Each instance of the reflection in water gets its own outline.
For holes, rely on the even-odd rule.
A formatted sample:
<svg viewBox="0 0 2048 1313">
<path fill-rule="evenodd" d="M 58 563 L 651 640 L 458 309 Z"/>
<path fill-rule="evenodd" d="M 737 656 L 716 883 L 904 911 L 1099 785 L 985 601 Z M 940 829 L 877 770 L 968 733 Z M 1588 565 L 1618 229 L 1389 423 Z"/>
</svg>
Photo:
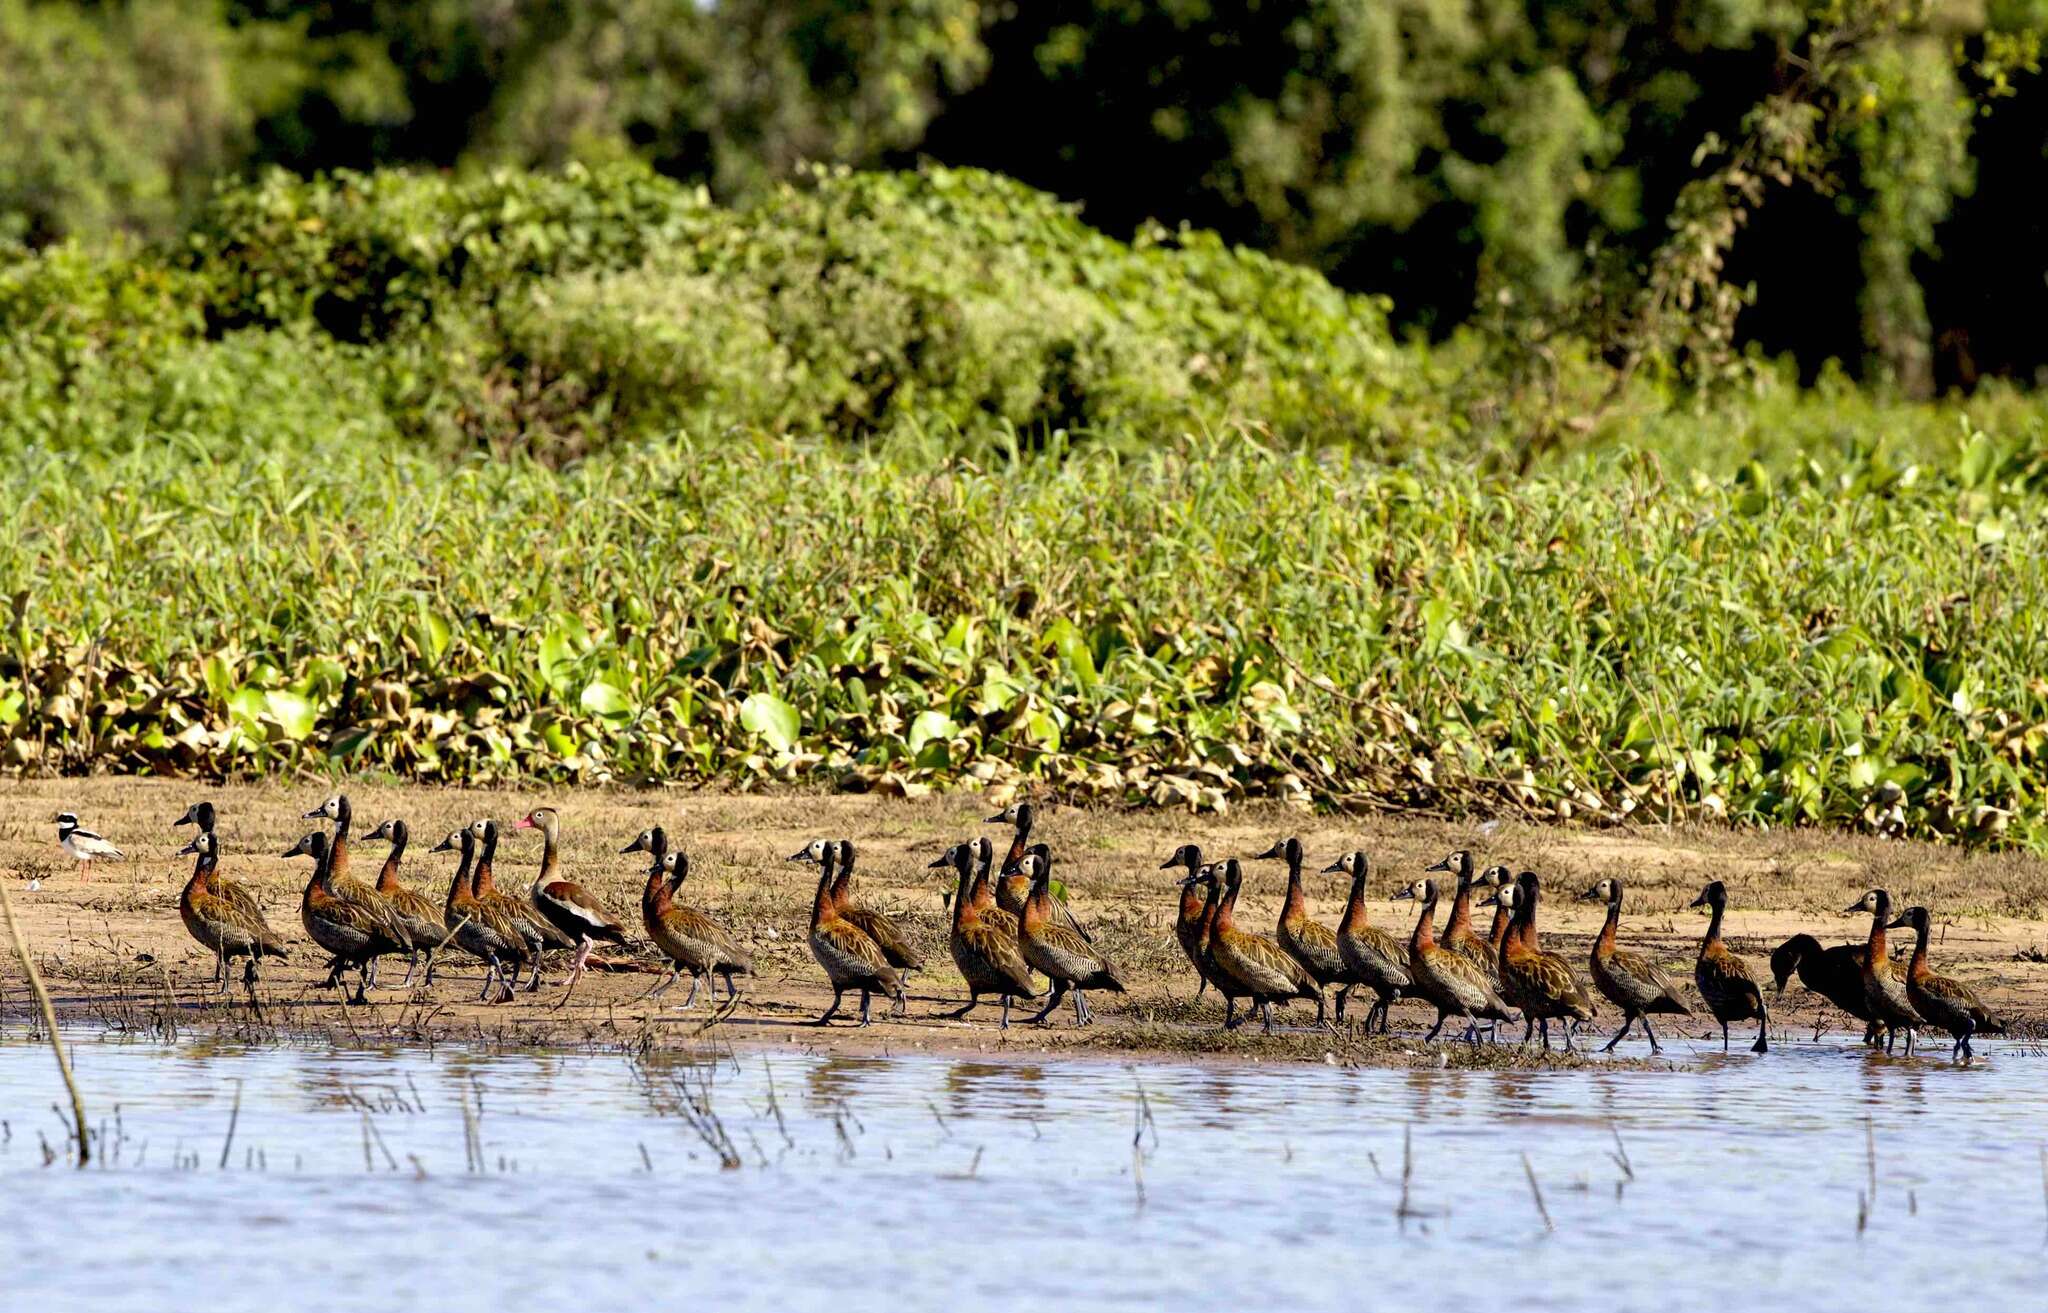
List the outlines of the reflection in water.
<svg viewBox="0 0 2048 1313">
<path fill-rule="evenodd" d="M 45 1166 L 43 1143 L 62 1136 L 49 1053 L 9 1033 L 0 1043 L 0 1263 L 10 1308 L 89 1308 L 131 1300 L 135 1288 L 203 1293 L 208 1313 L 377 1306 L 646 1305 L 654 1289 L 712 1304 L 890 1310 L 935 1305 L 1314 1309 L 1417 1305 L 1493 1295 L 1511 1263 L 1520 1306 L 1682 1308 L 1715 1295 L 1702 1273 L 1741 1270 L 1744 1302 L 1841 1306 L 1871 1254 L 1938 1247 L 1945 1261 L 1913 1270 L 1915 1303 L 1960 1298 L 2017 1306 L 2046 1275 L 2038 1144 L 2046 1111 L 2037 1060 L 2003 1049 L 1972 1070 L 1865 1054 L 1855 1044 L 1787 1044 L 1766 1059 L 1712 1054 L 1689 1070 L 1552 1072 L 1352 1071 L 1316 1066 L 872 1057 L 750 1052 L 696 1058 L 436 1052 L 334 1053 L 216 1043 L 118 1043 L 79 1032 L 73 1055 L 90 1110 L 106 1127 L 94 1171 Z M 1017 1242 L 965 1264 L 945 1236 Z M 1551 1231 L 1524 1186 L 1523 1154 L 1541 1182 Z M 1875 1200 L 1859 1234 L 1856 1203 L 1875 1177 Z M 1141 1105 L 1154 1120 L 1134 1153 Z"/>
</svg>

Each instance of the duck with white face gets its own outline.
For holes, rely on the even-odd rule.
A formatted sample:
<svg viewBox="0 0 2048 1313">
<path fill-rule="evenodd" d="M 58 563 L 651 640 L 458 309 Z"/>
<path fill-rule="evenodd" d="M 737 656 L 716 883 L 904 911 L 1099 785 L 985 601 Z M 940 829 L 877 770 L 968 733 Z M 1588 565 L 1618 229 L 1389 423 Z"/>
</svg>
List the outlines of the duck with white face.
<svg viewBox="0 0 2048 1313">
<path fill-rule="evenodd" d="M 121 860 L 126 856 L 117 846 L 99 834 L 82 827 L 76 814 L 67 811 L 56 814 L 59 845 L 66 856 L 77 863 L 77 873 L 81 878 L 90 879 L 90 864 L 97 860 Z"/>
</svg>

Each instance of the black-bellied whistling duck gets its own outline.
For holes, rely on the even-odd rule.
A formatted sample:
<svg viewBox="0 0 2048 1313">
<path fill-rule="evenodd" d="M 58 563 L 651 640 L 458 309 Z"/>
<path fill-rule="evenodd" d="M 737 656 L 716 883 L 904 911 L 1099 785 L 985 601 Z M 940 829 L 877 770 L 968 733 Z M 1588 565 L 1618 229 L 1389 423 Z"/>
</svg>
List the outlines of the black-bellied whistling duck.
<svg viewBox="0 0 2048 1313">
<path fill-rule="evenodd" d="M 832 895 L 839 844 L 835 841 L 816 841 L 788 860 L 818 860 L 822 870 L 814 898 L 809 939 L 810 950 L 827 975 L 835 994 L 831 1006 L 813 1024 L 826 1025 L 837 1012 L 846 990 L 857 989 L 861 992 L 861 1026 L 870 1024 L 871 994 L 879 992 L 896 1000 L 896 1013 L 904 1011 L 905 999 L 901 979 L 870 935 L 840 917 Z"/>
<path fill-rule="evenodd" d="M 882 950 L 889 963 L 907 982 L 909 976 L 923 968 L 923 960 L 894 919 L 879 910 L 857 904 L 853 897 L 853 882 L 857 853 L 853 841 L 841 839 L 838 850 L 838 872 L 831 892 L 838 917 L 867 933 Z"/>
<path fill-rule="evenodd" d="M 1618 924 L 1624 896 L 1622 881 L 1608 877 L 1595 883 L 1582 896 L 1583 900 L 1604 902 L 1607 910 L 1603 927 L 1593 944 L 1589 963 L 1593 980 L 1602 994 L 1624 1012 L 1624 1024 L 1602 1051 L 1612 1051 L 1639 1019 L 1654 1053 L 1662 1052 L 1648 1016 L 1657 1012 L 1692 1015 L 1675 982 L 1647 956 L 1617 947 Z"/>
<path fill-rule="evenodd" d="M 1020 914 L 1022 901 L 1029 893 L 1029 882 L 1021 867 L 1022 857 L 1032 849 L 1031 837 L 1035 824 L 1035 806 L 1027 800 L 1013 805 L 985 821 L 989 824 L 1009 824 L 1014 826 L 1012 841 L 998 871 L 996 898 L 999 906 L 1013 914 Z M 1059 920 L 1092 944 L 1092 937 L 1063 901 L 1056 898 L 1054 904 Z"/>
<path fill-rule="evenodd" d="M 1366 1017 L 1366 1033 L 1372 1032 L 1374 1016 L 1378 1016 L 1380 1033 L 1387 1033 L 1391 1002 L 1412 987 L 1406 946 L 1393 934 L 1369 924 L 1365 903 L 1368 860 L 1363 850 L 1345 854 L 1323 872 L 1349 874 L 1351 883 L 1345 907 L 1336 932 L 1336 941 L 1349 969 L 1377 998 Z"/>
<path fill-rule="evenodd" d="M 1232 981 L 1239 996 L 1250 998 L 1252 1007 L 1262 1015 L 1264 1033 L 1272 1033 L 1272 1004 L 1297 999 L 1317 1001 L 1321 1012 L 1321 990 L 1312 976 L 1276 942 L 1235 926 L 1234 911 L 1242 887 L 1242 867 L 1237 858 L 1225 859 L 1221 869 L 1222 894 L 1208 932 L 1211 968 Z M 1226 1028 L 1233 1023 L 1227 1014 Z"/>
<path fill-rule="evenodd" d="M 1873 1045 L 1880 1037 L 1881 1029 L 1872 1018 L 1862 982 L 1863 965 L 1868 946 L 1862 942 L 1826 948 L 1812 935 L 1801 933 L 1788 938 L 1771 954 L 1771 967 L 1777 992 L 1782 995 L 1792 974 L 1796 971 L 1803 987 L 1822 996 L 1846 1014 L 1867 1024 L 1862 1042 Z"/>
<path fill-rule="evenodd" d="M 241 915 L 264 921 L 264 911 L 260 900 L 241 882 L 232 880 L 216 869 L 209 877 L 208 886 L 213 896 L 222 900 Z M 200 833 L 217 834 L 217 812 L 212 802 L 203 800 L 189 806 L 186 812 L 175 822 L 174 826 L 194 825 Z M 216 844 L 215 851 L 216 862 L 221 848 Z"/>
<path fill-rule="evenodd" d="M 441 912 L 426 898 L 402 885 L 397 875 L 409 840 L 409 831 L 404 820 L 392 818 L 359 837 L 361 841 L 388 840 L 390 848 L 381 868 L 375 887 L 376 892 L 389 903 L 410 946 L 408 969 L 400 988 L 410 984 L 422 952 L 426 954 L 427 982 L 431 983 L 434 953 L 446 939 L 447 931 Z"/>
<path fill-rule="evenodd" d="M 1728 948 L 1721 936 L 1727 900 L 1725 885 L 1719 880 L 1710 882 L 1690 906 L 1710 908 L 1710 922 L 1695 963 L 1695 984 L 1723 1033 L 1724 1053 L 1729 1049 L 1728 1030 L 1731 1023 L 1754 1018 L 1760 1023 L 1752 1051 L 1760 1054 L 1768 1051 L 1768 1008 L 1747 963 Z"/>
<path fill-rule="evenodd" d="M 1518 894 L 1514 920 L 1503 943 L 1499 960 L 1502 997 L 1537 1021 L 1544 1048 L 1549 1049 L 1548 1020 L 1561 1020 L 1566 1051 L 1573 1051 L 1573 1024 L 1591 1019 L 1596 1014 L 1593 1001 L 1563 955 L 1541 949 L 1537 927 L 1541 889 L 1540 878 L 1532 871 L 1523 871 L 1516 879 Z"/>
<path fill-rule="evenodd" d="M 476 860 L 471 872 L 470 887 L 472 895 L 526 943 L 529 952 L 523 956 L 528 968 L 526 992 L 534 992 L 538 988 L 544 951 L 549 948 L 566 949 L 574 947 L 576 943 L 540 914 L 529 901 L 505 893 L 495 885 L 494 859 L 500 833 L 495 819 L 481 818 L 472 822 L 470 828 L 476 840 Z M 517 989 L 516 969 L 511 984 Z"/>
<path fill-rule="evenodd" d="M 1180 893 L 1174 929 L 1175 938 L 1198 974 L 1197 1002 L 1211 982 L 1206 945 L 1208 929 L 1203 919 L 1205 901 L 1203 884 L 1196 876 L 1204 864 L 1200 845 L 1189 843 L 1177 848 L 1160 869 L 1167 870 L 1184 867 L 1188 875 L 1178 882 Z"/>
<path fill-rule="evenodd" d="M 1019 917 L 1018 949 L 1026 962 L 1048 978 L 1053 988 L 1048 1003 L 1032 1020 L 1041 1024 L 1057 1006 L 1064 995 L 1072 990 L 1077 1026 L 1091 1024 L 1094 1016 L 1085 999 L 1085 989 L 1094 988 L 1123 993 L 1127 991 L 1114 964 L 1072 926 L 1055 921 L 1050 886 L 1052 864 L 1049 851 L 1042 844 L 1025 853 L 1021 863 L 1032 884 Z"/>
<path fill-rule="evenodd" d="M 353 965 L 359 972 L 359 983 L 352 1002 L 365 1003 L 369 977 L 368 964 L 377 956 L 406 952 L 409 946 L 396 933 L 384 913 L 340 894 L 332 883 L 329 840 L 325 832 L 312 831 L 282 856 L 311 856 L 316 864 L 302 897 L 301 920 L 310 937 L 334 958 L 325 984 L 340 989 L 342 970 Z"/>
<path fill-rule="evenodd" d="M 2004 1033 L 2006 1024 L 1990 1013 L 1974 990 L 1959 980 L 1935 973 L 1928 964 L 1930 917 L 1927 907 L 1917 906 L 1908 908 L 1891 922 L 1891 928 L 1912 927 L 1917 937 L 1906 975 L 1906 995 L 1911 1008 L 1928 1023 L 1949 1032 L 1956 1042 L 1951 1054 L 1966 1063 L 1972 1059 L 1971 1037 L 1978 1033 Z"/>
<path fill-rule="evenodd" d="M 230 959 L 239 956 L 246 957 L 245 986 L 253 991 L 260 956 L 288 957 L 283 939 L 270 928 L 260 912 L 230 904 L 215 893 L 211 885 L 216 876 L 219 853 L 219 838 L 211 829 L 202 829 L 177 855 L 196 854 L 195 868 L 180 897 L 181 918 L 194 939 L 217 954 L 216 978 L 221 993 L 227 992 Z"/>
<path fill-rule="evenodd" d="M 682 1006 L 686 1009 L 692 1005 L 700 982 L 714 977 L 723 978 L 731 1001 L 739 998 L 734 976 L 752 974 L 751 956 L 734 937 L 705 912 L 676 900 L 691 871 L 688 856 L 680 850 L 670 849 L 657 863 L 667 883 L 657 886 L 652 872 L 647 891 L 643 893 L 643 904 L 653 901 L 652 916 L 643 905 L 643 915 L 658 931 L 649 934 L 679 970 L 688 971 L 692 977 L 692 987 Z M 650 994 L 652 998 L 667 990 L 673 976 Z M 709 989 L 713 1004 L 717 1003 L 715 979 Z"/>
<path fill-rule="evenodd" d="M 509 963 L 511 977 L 516 979 L 518 965 L 529 957 L 531 946 L 499 909 L 487 906 L 475 897 L 472 879 L 473 865 L 477 849 L 477 830 L 472 824 L 452 832 L 432 849 L 433 853 L 459 851 L 459 859 L 444 906 L 444 919 L 449 929 L 449 941 L 487 964 L 487 971 L 478 1001 L 488 998 L 495 984 L 502 990 L 501 1003 L 512 999 L 512 988 L 506 977 Z"/>
<path fill-rule="evenodd" d="M 1418 879 L 1395 894 L 1395 899 L 1413 899 L 1419 904 L 1418 919 L 1409 942 L 1409 969 L 1412 990 L 1438 1007 L 1438 1019 L 1424 1037 L 1425 1044 L 1435 1039 L 1447 1019 L 1457 1015 L 1468 1021 L 1464 1039 L 1478 1045 L 1478 1019 L 1509 1020 L 1513 1014 L 1484 970 L 1461 954 L 1436 942 L 1433 917 L 1439 893 L 1435 880 Z"/>
<path fill-rule="evenodd" d="M 583 971 L 593 948 L 599 941 L 623 946 L 627 942 L 624 927 L 604 909 L 598 898 L 578 882 L 559 876 L 559 816 L 554 808 L 544 807 L 532 809 L 514 828 L 540 830 L 544 844 L 542 862 L 528 893 L 531 906 L 558 932 L 578 947 L 567 986 L 572 989 Z"/>
<path fill-rule="evenodd" d="M 953 869 L 958 886 L 953 901 L 949 949 L 971 996 L 964 1007 L 944 1015 L 949 1019 L 962 1019 L 976 1006 L 982 993 L 998 994 L 1002 1001 L 1001 1029 L 1007 1029 L 1013 997 L 1035 998 L 1038 992 L 1015 936 L 985 924 L 973 898 L 975 845 L 964 843 L 951 846 L 931 865 L 931 869 Z"/>
<path fill-rule="evenodd" d="M 1911 1055 L 1916 1031 L 1921 1022 L 1907 995 L 1904 981 L 1890 957 L 1886 932 L 1891 918 L 1891 897 L 1886 889 L 1873 889 L 1845 910 L 1845 915 L 1867 910 L 1873 917 L 1867 943 L 1862 975 L 1867 1005 L 1874 1021 L 1885 1028 L 1884 1052 L 1892 1053 L 1898 1030 L 1906 1031 L 1907 1055 Z"/>
<path fill-rule="evenodd" d="M 1323 990 L 1336 984 L 1335 1019 L 1341 1025 L 1351 988 L 1364 981 L 1344 961 L 1333 931 L 1308 917 L 1302 877 L 1303 849 L 1297 838 L 1289 837 L 1260 854 L 1261 859 L 1279 858 L 1287 863 L 1288 881 L 1276 927 L 1275 942 L 1301 966 L 1317 986 L 1317 1024 L 1325 1022 Z"/>
</svg>

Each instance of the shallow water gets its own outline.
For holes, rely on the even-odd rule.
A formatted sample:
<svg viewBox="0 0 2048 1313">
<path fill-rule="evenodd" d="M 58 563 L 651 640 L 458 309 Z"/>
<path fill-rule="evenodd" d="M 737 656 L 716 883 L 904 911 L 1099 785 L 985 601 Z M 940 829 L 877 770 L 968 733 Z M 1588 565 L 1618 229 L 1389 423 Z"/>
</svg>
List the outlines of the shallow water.
<svg viewBox="0 0 2048 1313">
<path fill-rule="evenodd" d="M 837 1057 L 778 1052 L 640 1066 L 616 1056 L 245 1049 L 206 1040 L 163 1045 L 72 1032 L 73 1059 L 91 1114 L 107 1128 L 92 1169 L 45 1164 L 44 1140 L 62 1153 L 62 1089 L 46 1046 L 28 1044 L 17 1021 L 0 1040 L 0 1304 L 39 1310 L 135 1305 L 146 1290 L 160 1307 L 216 1310 L 678 1305 L 903 1310 L 984 1298 L 1001 1307 L 1348 1308 L 1509 1300 L 1525 1308 L 1742 1306 L 1773 1297 L 1829 1309 L 1879 1298 L 1918 1307 L 1964 1294 L 1997 1307 L 2031 1305 L 2048 1270 L 2043 1060 L 2003 1049 L 1973 1068 L 1872 1057 L 1845 1045 L 1796 1044 L 1671 1072 L 1473 1073 L 1080 1060 Z M 744 1163 L 728 1172 L 678 1107 L 707 1100 Z M 1875 1138 L 1876 1197 L 1859 1234 L 1859 1197 L 1871 1184 L 1865 1115 Z M 1554 1229 L 1545 1228 L 1523 1168 L 1526 1151 Z M 1414 1163 L 1402 1216 L 1404 1132 Z"/>
</svg>

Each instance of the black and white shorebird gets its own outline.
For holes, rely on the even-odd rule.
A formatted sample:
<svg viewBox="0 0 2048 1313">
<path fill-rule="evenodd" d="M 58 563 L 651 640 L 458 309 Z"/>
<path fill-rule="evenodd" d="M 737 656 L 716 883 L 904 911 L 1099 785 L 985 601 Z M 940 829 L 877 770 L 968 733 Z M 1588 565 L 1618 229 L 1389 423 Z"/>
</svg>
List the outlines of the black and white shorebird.
<svg viewBox="0 0 2048 1313">
<path fill-rule="evenodd" d="M 78 863 L 78 874 L 89 879 L 89 865 L 95 860 L 124 858 L 125 854 L 103 836 L 82 827 L 74 813 L 64 812 L 56 816 L 59 843 L 66 855 Z"/>
</svg>

